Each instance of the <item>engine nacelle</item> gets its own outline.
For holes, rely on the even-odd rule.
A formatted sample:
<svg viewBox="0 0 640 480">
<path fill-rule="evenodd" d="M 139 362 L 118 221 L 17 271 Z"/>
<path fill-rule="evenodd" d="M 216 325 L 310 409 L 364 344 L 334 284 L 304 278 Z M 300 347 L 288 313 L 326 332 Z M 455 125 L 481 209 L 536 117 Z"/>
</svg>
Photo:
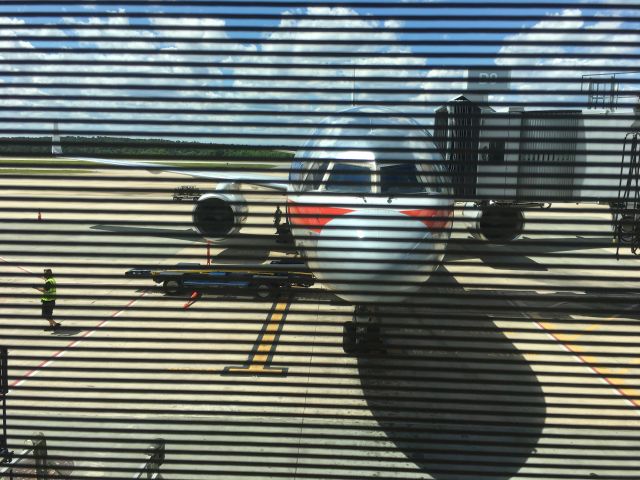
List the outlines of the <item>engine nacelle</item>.
<svg viewBox="0 0 640 480">
<path fill-rule="evenodd" d="M 226 191 L 238 188 L 233 184 L 219 184 L 215 192 L 203 194 L 198 199 L 193 210 L 192 217 L 194 226 L 198 233 L 208 240 L 215 241 L 220 241 L 231 235 L 237 234 L 247 219 L 247 205 L 246 200 L 243 195 Z"/>
<path fill-rule="evenodd" d="M 468 203 L 464 205 L 463 218 L 469 224 L 469 231 L 473 238 L 494 243 L 507 243 L 515 240 L 520 237 L 524 230 L 525 222 L 523 211 L 518 207 L 513 205 L 494 203 L 478 204 L 472 203 Z"/>
</svg>

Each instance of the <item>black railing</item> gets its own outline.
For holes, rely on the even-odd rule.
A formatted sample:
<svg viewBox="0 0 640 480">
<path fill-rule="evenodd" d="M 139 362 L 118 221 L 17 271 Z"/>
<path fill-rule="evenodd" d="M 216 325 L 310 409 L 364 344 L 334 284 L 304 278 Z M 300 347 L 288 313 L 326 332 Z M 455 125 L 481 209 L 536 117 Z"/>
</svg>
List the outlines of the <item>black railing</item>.
<svg viewBox="0 0 640 480">
<path fill-rule="evenodd" d="M 147 451 L 149 458 L 145 464 L 143 464 L 138 474 L 134 477 L 135 479 L 160 480 L 162 477 L 160 471 L 160 467 L 164 461 L 165 457 L 165 442 L 162 438 L 158 438 L 150 445 Z"/>
<path fill-rule="evenodd" d="M 0 345 L 0 394 L 2 398 L 2 430 L 0 434 L 0 461 L 3 463 L 10 461 L 11 455 L 8 449 L 7 438 L 7 426 L 6 403 L 6 396 L 8 392 L 8 351 L 6 347 Z"/>
<path fill-rule="evenodd" d="M 628 246 L 633 254 L 637 254 L 640 246 L 640 170 L 640 132 L 626 134 L 621 164 L 620 183 L 618 202 L 612 205 L 613 227 L 616 246 L 616 256 L 619 257 L 619 250 L 621 246 Z M 628 173 L 624 174 L 624 166 L 628 166 Z"/>
</svg>

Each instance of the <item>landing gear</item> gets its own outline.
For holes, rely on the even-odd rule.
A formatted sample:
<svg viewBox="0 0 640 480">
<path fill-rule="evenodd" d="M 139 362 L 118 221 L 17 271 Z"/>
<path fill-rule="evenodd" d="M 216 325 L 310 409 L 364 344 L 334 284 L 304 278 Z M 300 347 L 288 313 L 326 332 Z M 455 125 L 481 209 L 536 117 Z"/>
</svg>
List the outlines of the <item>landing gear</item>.
<svg viewBox="0 0 640 480">
<path fill-rule="evenodd" d="M 354 321 L 347 321 L 343 326 L 343 349 L 345 353 L 350 354 L 354 353 L 356 349 L 357 344 L 356 335 L 356 327 Z"/>
<path fill-rule="evenodd" d="M 355 354 L 386 353 L 380 333 L 380 317 L 369 307 L 358 305 L 354 309 L 353 321 L 346 322 L 343 327 L 343 348 L 346 354 Z"/>
</svg>

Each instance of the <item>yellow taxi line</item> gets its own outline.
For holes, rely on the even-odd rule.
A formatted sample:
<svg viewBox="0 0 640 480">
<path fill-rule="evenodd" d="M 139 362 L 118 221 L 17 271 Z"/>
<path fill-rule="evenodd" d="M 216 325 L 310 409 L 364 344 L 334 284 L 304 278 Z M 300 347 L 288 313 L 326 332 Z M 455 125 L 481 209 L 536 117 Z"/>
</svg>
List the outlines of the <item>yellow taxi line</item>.
<svg viewBox="0 0 640 480">
<path fill-rule="evenodd" d="M 632 404 L 637 407 L 640 407 L 640 399 L 633 397 L 640 397 L 640 390 L 628 387 L 624 379 L 617 376 L 625 373 L 630 369 L 626 366 L 622 368 L 616 368 L 598 367 L 593 365 L 598 363 L 598 357 L 590 355 L 583 355 L 586 351 L 584 346 L 570 344 L 583 334 L 574 335 L 558 334 L 552 332 L 558 328 L 555 324 L 538 320 L 532 316 L 532 320 L 551 336 L 579 359 L 583 363 L 593 371 L 600 375 L 603 380 L 610 385 L 621 395 Z M 601 321 L 600 323 L 591 324 L 586 331 L 592 331 L 604 325 Z M 630 360 L 631 365 L 640 364 L 640 357 Z M 604 321 L 614 320 L 617 316 L 611 316 Z"/>
<path fill-rule="evenodd" d="M 251 355 L 246 365 L 241 367 L 225 367 L 225 373 L 245 373 L 258 374 L 262 373 L 275 374 L 282 374 L 286 373 L 286 368 L 276 368 L 269 366 L 269 361 L 275 352 L 277 335 L 280 328 L 281 323 L 285 317 L 285 313 L 290 301 L 277 303 L 273 309 L 264 330 L 257 340 L 258 344 Z"/>
</svg>

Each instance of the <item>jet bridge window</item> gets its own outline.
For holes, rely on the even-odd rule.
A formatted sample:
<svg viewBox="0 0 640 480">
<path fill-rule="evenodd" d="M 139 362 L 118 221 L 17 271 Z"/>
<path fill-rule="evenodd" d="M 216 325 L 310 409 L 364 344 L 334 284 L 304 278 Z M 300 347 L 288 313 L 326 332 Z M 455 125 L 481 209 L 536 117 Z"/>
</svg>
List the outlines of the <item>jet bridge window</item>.
<svg viewBox="0 0 640 480">
<path fill-rule="evenodd" d="M 415 163 L 403 163 L 392 165 L 384 165 L 380 167 L 380 176 L 381 194 L 416 193 L 425 191 L 425 186 L 420 182 Z"/>
<path fill-rule="evenodd" d="M 336 163 L 331 172 L 325 186 L 325 191 L 348 193 L 370 193 L 372 186 L 372 173 L 370 167 L 343 163 Z"/>
</svg>

